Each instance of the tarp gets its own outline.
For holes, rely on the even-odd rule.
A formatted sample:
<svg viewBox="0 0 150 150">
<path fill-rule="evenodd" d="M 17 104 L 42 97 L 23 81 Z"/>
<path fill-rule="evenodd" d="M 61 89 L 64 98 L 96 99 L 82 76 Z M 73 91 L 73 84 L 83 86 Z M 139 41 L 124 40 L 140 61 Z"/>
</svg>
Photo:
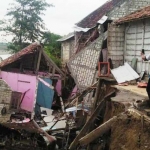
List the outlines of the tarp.
<svg viewBox="0 0 150 150">
<path fill-rule="evenodd" d="M 48 108 L 50 109 L 52 105 L 54 93 L 54 90 L 50 89 L 47 85 L 43 84 L 44 83 L 40 81 L 38 82 L 37 97 L 37 104 L 41 106 L 42 107 Z M 52 83 L 52 81 L 51 80 L 47 78 L 43 78 L 43 79 L 47 84 L 51 85 Z"/>
</svg>

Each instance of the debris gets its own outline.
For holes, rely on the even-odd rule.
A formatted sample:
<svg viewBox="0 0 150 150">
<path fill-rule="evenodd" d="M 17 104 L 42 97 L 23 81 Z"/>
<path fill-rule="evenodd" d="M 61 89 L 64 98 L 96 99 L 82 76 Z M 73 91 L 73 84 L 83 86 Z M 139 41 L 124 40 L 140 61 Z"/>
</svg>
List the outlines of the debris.
<svg viewBox="0 0 150 150">
<path fill-rule="evenodd" d="M 125 63 L 124 66 L 121 66 L 117 68 L 111 70 L 111 72 L 114 76 L 118 83 L 123 83 L 129 81 L 134 80 L 140 77 L 132 68 L 128 63 Z"/>
<path fill-rule="evenodd" d="M 137 86 L 140 88 L 146 88 L 147 87 L 147 83 L 145 82 L 137 82 Z"/>
<path fill-rule="evenodd" d="M 117 85 L 122 86 L 128 86 L 128 83 L 126 82 L 124 83 L 120 83 Z"/>
<path fill-rule="evenodd" d="M 106 122 L 101 125 L 97 128 L 85 136 L 80 139 L 79 142 L 81 145 L 86 145 L 93 141 L 104 134 L 105 132 L 110 130 L 114 122 L 117 121 L 117 116 L 115 116 L 113 117 Z"/>
<path fill-rule="evenodd" d="M 92 124 L 95 119 L 98 115 L 98 114 L 103 108 L 103 104 L 107 97 L 108 97 L 116 91 L 114 91 L 105 96 L 105 98 L 101 100 L 101 101 L 98 106 L 97 106 L 95 110 L 86 123 L 83 127 L 79 134 L 77 135 L 75 139 L 71 144 L 69 148 L 71 150 L 75 148 L 78 143 L 80 138 L 82 138 L 88 129 L 90 125 L 91 124 Z"/>
</svg>

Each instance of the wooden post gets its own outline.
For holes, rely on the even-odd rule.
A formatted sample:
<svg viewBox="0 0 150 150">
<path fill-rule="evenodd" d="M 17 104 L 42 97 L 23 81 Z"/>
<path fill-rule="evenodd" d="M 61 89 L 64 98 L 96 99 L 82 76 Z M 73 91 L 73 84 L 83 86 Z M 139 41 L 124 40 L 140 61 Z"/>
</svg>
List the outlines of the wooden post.
<svg viewBox="0 0 150 150">
<path fill-rule="evenodd" d="M 55 67 L 53 67 L 52 74 L 52 78 L 54 76 L 55 72 Z"/>
<path fill-rule="evenodd" d="M 97 86 L 95 95 L 94 99 L 93 110 L 95 110 L 97 104 L 97 100 L 99 96 L 100 88 L 101 79 L 99 78 Z M 93 112 L 93 111 L 92 110 L 92 112 Z"/>
<path fill-rule="evenodd" d="M 38 73 L 40 65 L 41 57 L 42 53 L 42 49 L 39 49 L 39 53 L 38 58 L 36 69 L 36 73 Z"/>
<path fill-rule="evenodd" d="M 106 98 L 112 95 L 115 91 L 116 90 L 113 91 L 104 97 L 96 108 L 92 115 L 91 115 L 89 119 L 83 127 L 80 132 L 76 137 L 72 143 L 71 144 L 69 148 L 69 150 L 71 150 L 75 149 L 78 143 L 79 143 L 79 139 L 81 139 L 85 134 L 89 128 L 89 124 L 90 126 L 96 118 L 99 113 L 103 108 L 103 104 L 104 104 Z"/>
</svg>

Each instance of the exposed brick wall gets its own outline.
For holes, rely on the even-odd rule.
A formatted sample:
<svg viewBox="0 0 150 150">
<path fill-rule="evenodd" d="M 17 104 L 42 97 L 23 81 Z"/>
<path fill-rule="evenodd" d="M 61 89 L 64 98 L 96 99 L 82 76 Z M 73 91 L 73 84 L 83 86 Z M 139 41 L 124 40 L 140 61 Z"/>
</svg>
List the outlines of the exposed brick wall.
<svg viewBox="0 0 150 150">
<path fill-rule="evenodd" d="M 150 5 L 150 0 L 126 0 L 124 3 L 119 6 L 118 6 L 111 11 L 110 11 L 108 15 L 110 19 L 115 20 L 125 16 L 133 12 L 149 5 Z"/>
<path fill-rule="evenodd" d="M 5 81 L 1 79 L 0 82 L 0 104 L 5 104 L 5 105 L 8 111 L 10 105 L 11 99 L 12 91 Z"/>
</svg>

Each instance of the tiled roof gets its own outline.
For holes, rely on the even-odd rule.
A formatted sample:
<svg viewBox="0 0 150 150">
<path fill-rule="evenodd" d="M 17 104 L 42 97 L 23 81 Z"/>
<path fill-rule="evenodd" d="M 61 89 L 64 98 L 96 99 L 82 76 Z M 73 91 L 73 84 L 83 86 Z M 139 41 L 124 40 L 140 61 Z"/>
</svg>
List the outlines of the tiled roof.
<svg viewBox="0 0 150 150">
<path fill-rule="evenodd" d="M 34 52 L 32 51 L 35 51 L 38 47 L 42 47 L 41 46 L 40 44 L 35 42 L 36 43 L 34 43 L 23 49 L 17 53 L 16 53 L 3 61 L 0 63 L 0 67 L 6 66 L 7 65 L 19 59 L 23 56 L 29 54 Z"/>
<path fill-rule="evenodd" d="M 42 45 L 41 47 L 40 43 L 36 42 L 32 44 L 31 44 L 20 51 L 16 53 L 8 58 L 4 60 L 0 63 L 0 67 L 1 69 L 6 66 L 10 64 L 15 62 L 24 58 L 24 56 L 31 54 L 35 54 L 36 52 L 41 50 L 42 52 L 42 54 L 45 60 L 45 63 L 42 63 L 42 65 L 49 66 L 49 64 L 52 69 L 54 67 L 56 71 L 56 73 L 59 73 L 62 77 L 66 76 L 64 74 L 57 66 L 47 55 L 42 49 Z M 41 59 L 42 61 L 42 58 Z"/>
<path fill-rule="evenodd" d="M 107 15 L 107 13 L 111 11 L 117 4 L 121 2 L 121 0 L 110 0 L 112 1 L 108 1 L 103 5 L 94 11 L 78 23 L 77 22 L 77 26 L 84 28 L 90 28 L 94 27 L 101 18 L 105 15 Z"/>
<path fill-rule="evenodd" d="M 150 6 L 148 6 L 142 9 L 132 13 L 124 17 L 119 19 L 116 21 L 114 22 L 117 24 L 121 24 L 127 22 L 138 20 L 150 17 Z"/>
</svg>

